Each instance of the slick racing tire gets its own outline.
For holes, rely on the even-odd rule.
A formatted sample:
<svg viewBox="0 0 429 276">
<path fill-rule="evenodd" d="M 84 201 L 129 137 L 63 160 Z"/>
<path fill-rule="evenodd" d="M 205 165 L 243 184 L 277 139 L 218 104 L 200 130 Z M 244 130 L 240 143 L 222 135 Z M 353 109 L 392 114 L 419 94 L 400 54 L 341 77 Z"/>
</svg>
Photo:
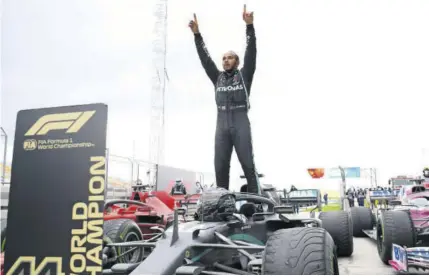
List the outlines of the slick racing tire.
<svg viewBox="0 0 429 276">
<path fill-rule="evenodd" d="M 364 207 L 352 207 L 350 211 L 353 225 L 353 236 L 356 237 L 364 237 L 366 236 L 363 230 L 372 230 L 374 226 L 375 217 L 371 210 L 371 209 Z"/>
<path fill-rule="evenodd" d="M 141 231 L 139 227 L 133 220 L 127 219 L 116 219 L 112 220 L 104 221 L 104 242 L 108 244 L 111 243 L 116 243 L 138 241 L 143 240 L 143 236 Z M 116 263 L 125 263 L 129 264 L 136 263 L 142 261 L 144 254 L 144 248 L 136 249 L 136 250 L 129 254 L 122 256 L 117 259 Z M 131 247 L 117 247 L 114 252 L 108 251 L 108 258 L 119 256 L 130 250 L 134 247 L 130 246 Z"/>
<path fill-rule="evenodd" d="M 319 218 L 322 222 L 322 226 L 331 236 L 336 246 L 337 250 L 337 255 L 340 257 L 348 257 L 352 255 L 354 249 L 353 236 L 353 225 L 351 217 L 349 213 L 344 211 L 333 211 L 329 212 L 320 212 Z"/>
<path fill-rule="evenodd" d="M 328 232 L 322 228 L 298 227 L 300 228 L 293 228 L 277 230 L 268 239 L 263 255 L 262 264 L 262 274 L 275 275 L 309 275 L 313 274 L 326 275 L 339 275 L 338 263 L 334 241 Z"/>
<path fill-rule="evenodd" d="M 1 219 L 1 248 L 1 252 L 4 252 L 6 239 L 6 233 L 7 219 Z"/>
<path fill-rule="evenodd" d="M 380 259 L 386 264 L 391 260 L 392 250 L 392 244 L 397 244 L 401 246 L 412 247 L 416 246 L 416 233 L 413 222 L 410 215 L 407 211 L 401 211 L 387 210 L 382 213 L 378 219 L 376 228 L 377 244 L 377 248 Z"/>
</svg>

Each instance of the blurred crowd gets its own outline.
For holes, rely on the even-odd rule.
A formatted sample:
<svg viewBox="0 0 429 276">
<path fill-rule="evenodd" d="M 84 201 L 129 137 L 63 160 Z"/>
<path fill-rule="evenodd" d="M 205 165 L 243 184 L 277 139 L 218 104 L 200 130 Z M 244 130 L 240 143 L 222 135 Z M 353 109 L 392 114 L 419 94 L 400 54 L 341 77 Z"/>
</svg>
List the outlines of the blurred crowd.
<svg viewBox="0 0 429 276">
<path fill-rule="evenodd" d="M 349 202 L 350 207 L 354 207 L 355 205 L 355 201 L 357 201 L 359 207 L 360 206 L 364 206 L 364 201 L 368 191 L 368 189 L 359 188 L 351 187 L 353 188 L 349 188 L 346 192 L 346 196 Z"/>
<path fill-rule="evenodd" d="M 392 188 L 390 187 L 386 187 L 376 186 L 378 187 L 369 188 L 365 188 L 353 187 L 349 188 L 346 192 L 346 196 L 349 202 L 351 208 L 355 206 L 355 202 L 357 202 L 358 206 L 364 206 L 365 200 L 366 196 L 367 198 L 367 193 L 373 191 L 381 191 L 392 192 Z"/>
</svg>

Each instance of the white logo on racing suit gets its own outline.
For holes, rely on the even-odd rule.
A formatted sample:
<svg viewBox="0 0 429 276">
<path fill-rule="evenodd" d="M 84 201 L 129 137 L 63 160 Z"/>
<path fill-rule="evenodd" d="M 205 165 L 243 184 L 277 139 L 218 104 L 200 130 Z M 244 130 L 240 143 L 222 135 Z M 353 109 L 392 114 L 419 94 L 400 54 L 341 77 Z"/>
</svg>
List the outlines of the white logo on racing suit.
<svg viewBox="0 0 429 276">
<path fill-rule="evenodd" d="M 216 92 L 227 92 L 240 90 L 244 89 L 242 84 L 239 84 L 239 85 L 223 87 L 218 87 L 216 90 Z"/>
</svg>

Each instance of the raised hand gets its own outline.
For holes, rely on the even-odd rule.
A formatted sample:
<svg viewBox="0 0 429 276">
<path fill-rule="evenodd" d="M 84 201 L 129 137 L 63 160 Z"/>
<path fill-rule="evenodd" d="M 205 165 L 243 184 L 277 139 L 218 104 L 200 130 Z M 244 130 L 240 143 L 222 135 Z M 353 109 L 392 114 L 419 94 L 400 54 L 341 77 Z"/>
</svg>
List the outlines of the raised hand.
<svg viewBox="0 0 429 276">
<path fill-rule="evenodd" d="M 243 13 L 243 19 L 247 25 L 252 24 L 253 24 L 254 19 L 253 12 L 247 12 L 246 4 L 244 4 Z"/>
<path fill-rule="evenodd" d="M 194 34 L 200 33 L 199 32 L 199 28 L 197 18 L 195 13 L 193 14 L 194 18 L 194 19 L 190 21 L 188 25 Z"/>
</svg>

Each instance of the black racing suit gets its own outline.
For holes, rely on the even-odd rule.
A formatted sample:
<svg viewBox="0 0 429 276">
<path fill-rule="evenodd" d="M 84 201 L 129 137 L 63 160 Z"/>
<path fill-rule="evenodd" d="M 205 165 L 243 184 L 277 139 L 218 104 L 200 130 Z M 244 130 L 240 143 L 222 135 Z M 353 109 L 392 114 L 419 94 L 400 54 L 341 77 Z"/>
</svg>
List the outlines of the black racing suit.
<svg viewBox="0 0 429 276">
<path fill-rule="evenodd" d="M 178 184 L 176 183 L 173 187 L 171 191 L 171 193 L 172 195 L 177 194 L 182 194 L 186 195 L 186 189 L 183 183 Z"/>
<path fill-rule="evenodd" d="M 217 117 L 217 124 L 215 136 L 215 169 L 217 186 L 222 188 L 229 189 L 229 182 L 230 164 L 233 147 L 234 147 L 247 180 L 248 193 L 260 193 L 260 189 L 258 177 L 255 167 L 253 153 L 250 122 L 247 114 L 250 107 L 249 100 L 249 96 L 256 66 L 256 40 L 254 27 L 252 23 L 246 27 L 247 42 L 243 68 L 239 70 L 237 69 L 230 72 L 223 71 L 219 71 L 209 54 L 206 47 L 201 34 L 195 34 L 195 41 L 198 54 L 204 69 L 215 87 L 215 98 L 218 110 Z"/>
</svg>

